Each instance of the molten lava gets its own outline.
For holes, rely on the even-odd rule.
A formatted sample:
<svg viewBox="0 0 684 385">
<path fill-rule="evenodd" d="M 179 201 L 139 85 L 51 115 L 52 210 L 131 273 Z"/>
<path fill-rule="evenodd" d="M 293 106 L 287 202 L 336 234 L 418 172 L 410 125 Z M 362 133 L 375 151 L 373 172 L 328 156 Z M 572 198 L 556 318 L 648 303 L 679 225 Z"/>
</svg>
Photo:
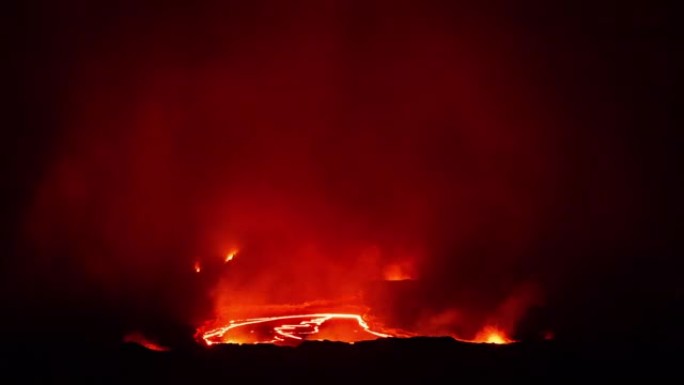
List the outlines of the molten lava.
<svg viewBox="0 0 684 385">
<path fill-rule="evenodd" d="M 372 330 L 362 316 L 357 314 L 337 313 L 316 313 L 309 314 L 268 317 L 229 321 L 228 325 L 201 332 L 200 336 L 207 345 L 223 343 L 233 343 L 237 344 L 250 343 L 270 343 L 282 345 L 296 345 L 305 340 L 324 340 L 352 342 L 390 337 L 391 335 Z"/>
<path fill-rule="evenodd" d="M 233 251 L 228 252 L 225 257 L 224 262 L 229 262 L 233 260 L 237 254 L 237 250 L 233 250 Z"/>
<path fill-rule="evenodd" d="M 208 346 L 216 344 L 271 344 L 295 346 L 306 340 L 313 341 L 334 341 L 351 343 L 381 338 L 417 336 L 417 334 L 399 331 L 395 333 L 382 332 L 372 329 L 361 315 L 348 313 L 313 313 L 304 314 L 254 318 L 230 321 L 225 325 L 221 327 L 198 329 L 198 337 Z M 499 345 L 517 342 L 509 337 L 504 331 L 494 326 L 486 326 L 472 339 L 464 339 L 453 337 L 457 341 L 469 343 L 482 343 Z"/>
<path fill-rule="evenodd" d="M 480 343 L 499 344 L 506 344 L 511 343 L 515 341 L 507 337 L 505 333 L 501 330 L 493 326 L 486 326 L 482 331 L 477 334 L 475 338 L 472 342 Z"/>
</svg>

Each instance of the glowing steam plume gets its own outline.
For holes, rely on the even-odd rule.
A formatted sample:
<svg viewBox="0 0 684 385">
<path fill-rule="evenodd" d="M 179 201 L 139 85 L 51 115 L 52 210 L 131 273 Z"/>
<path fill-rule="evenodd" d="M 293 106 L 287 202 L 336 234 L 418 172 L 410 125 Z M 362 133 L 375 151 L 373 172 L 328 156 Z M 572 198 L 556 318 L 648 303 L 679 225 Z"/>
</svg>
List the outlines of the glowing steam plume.
<svg viewBox="0 0 684 385">
<path fill-rule="evenodd" d="M 411 280 L 414 278 L 410 268 L 407 264 L 392 264 L 385 268 L 384 273 L 384 279 L 388 281 L 398 281 Z"/>
</svg>

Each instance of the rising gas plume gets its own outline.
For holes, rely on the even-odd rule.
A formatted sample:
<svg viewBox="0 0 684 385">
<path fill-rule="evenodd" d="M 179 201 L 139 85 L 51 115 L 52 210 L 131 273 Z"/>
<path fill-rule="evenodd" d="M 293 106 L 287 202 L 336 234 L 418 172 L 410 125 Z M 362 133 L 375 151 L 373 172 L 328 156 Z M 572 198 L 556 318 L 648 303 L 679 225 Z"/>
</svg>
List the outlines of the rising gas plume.
<svg viewBox="0 0 684 385">
<path fill-rule="evenodd" d="M 41 52 L 56 75 L 24 92 L 41 96 L 40 89 L 54 92 L 44 108 L 46 137 L 34 145 L 35 176 L 27 184 L 20 222 L 16 285 L 39 302 L 66 309 L 91 308 L 115 330 L 138 330 L 161 341 L 177 331 L 168 325 L 239 332 L 237 326 L 295 316 L 302 318 L 259 329 L 265 338 L 296 339 L 342 317 L 348 332 L 372 334 L 448 335 L 467 340 L 507 342 L 523 329 L 537 337 L 564 327 L 562 312 L 582 308 L 580 298 L 591 298 L 598 281 L 614 288 L 628 276 L 621 259 L 644 220 L 645 191 L 631 144 L 634 134 L 622 130 L 627 102 L 603 103 L 615 96 L 602 66 L 582 66 L 593 54 L 611 60 L 598 44 L 572 34 L 574 22 L 559 20 L 555 29 L 535 18 L 534 7 L 503 9 L 449 5 L 439 2 L 265 2 L 154 6 L 121 4 L 103 13 L 97 5 L 82 4 L 78 14 L 56 5 L 44 15 L 46 28 L 33 33 L 48 46 Z"/>
</svg>

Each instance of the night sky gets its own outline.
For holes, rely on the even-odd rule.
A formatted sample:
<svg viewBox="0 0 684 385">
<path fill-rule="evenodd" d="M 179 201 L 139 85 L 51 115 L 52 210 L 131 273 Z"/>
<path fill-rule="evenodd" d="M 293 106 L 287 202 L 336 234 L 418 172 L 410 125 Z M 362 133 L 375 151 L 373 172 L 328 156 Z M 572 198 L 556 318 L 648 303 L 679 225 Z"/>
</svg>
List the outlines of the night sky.
<svg viewBox="0 0 684 385">
<path fill-rule="evenodd" d="M 485 6 L 451 1 L 309 1 L 137 2 L 19 2 L 10 8 L 5 28 L 9 101 L 3 131 L 3 242 L 2 277 L 3 323 L 17 336 L 110 342 L 135 329 L 168 341 L 192 337 L 193 328 L 232 304 L 289 304 L 348 296 L 381 279 L 388 266 L 402 266 L 415 281 L 410 295 L 382 299 L 412 311 L 396 311 L 391 321 L 431 333 L 450 331 L 473 333 L 486 321 L 500 322 L 524 338 L 552 329 L 557 337 L 570 339 L 631 336 L 660 338 L 681 322 L 681 149 L 674 120 L 679 71 L 674 61 L 675 35 L 672 9 L 658 2 L 560 1 L 495 2 Z M 225 267 L 220 260 L 233 247 L 240 250 L 233 266 Z M 192 270 L 198 260 L 205 268 L 201 277 Z"/>
</svg>

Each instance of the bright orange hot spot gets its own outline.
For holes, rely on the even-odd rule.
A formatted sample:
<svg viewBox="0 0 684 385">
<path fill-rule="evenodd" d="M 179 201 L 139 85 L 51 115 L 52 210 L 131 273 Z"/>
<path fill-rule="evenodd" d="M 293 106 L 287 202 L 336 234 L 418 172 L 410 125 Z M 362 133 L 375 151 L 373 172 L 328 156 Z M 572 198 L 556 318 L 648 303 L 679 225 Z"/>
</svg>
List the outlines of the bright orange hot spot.
<svg viewBox="0 0 684 385">
<path fill-rule="evenodd" d="M 326 340 L 352 342 L 390 337 L 391 335 L 372 330 L 362 316 L 357 314 L 337 313 L 316 313 L 308 314 L 257 318 L 230 321 L 227 325 L 202 332 L 200 336 L 207 345 L 223 343 L 234 343 L 238 344 L 249 343 L 269 343 L 287 345 L 295 345 L 300 343 L 304 340 Z"/>
<path fill-rule="evenodd" d="M 472 342 L 484 343 L 495 344 L 506 344 L 511 343 L 515 341 L 507 337 L 505 333 L 501 330 L 493 326 L 487 326 L 481 331 L 477 334 L 475 338 Z"/>
<path fill-rule="evenodd" d="M 198 261 L 194 263 L 194 270 L 196 273 L 200 273 L 201 271 L 201 265 Z"/>
<path fill-rule="evenodd" d="M 229 262 L 233 260 L 237 254 L 238 251 L 237 250 L 233 250 L 233 251 L 228 252 L 225 257 L 224 262 Z"/>
</svg>

